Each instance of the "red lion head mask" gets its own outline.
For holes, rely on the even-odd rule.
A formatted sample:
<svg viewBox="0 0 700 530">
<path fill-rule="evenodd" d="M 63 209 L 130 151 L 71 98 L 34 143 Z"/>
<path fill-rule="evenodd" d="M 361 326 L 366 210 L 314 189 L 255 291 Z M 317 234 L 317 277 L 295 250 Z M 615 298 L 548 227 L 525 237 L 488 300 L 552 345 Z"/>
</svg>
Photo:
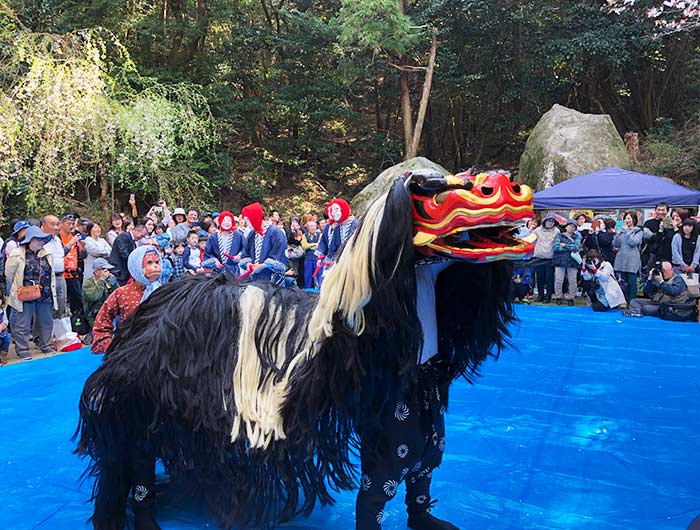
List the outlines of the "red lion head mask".
<svg viewBox="0 0 700 530">
<path fill-rule="evenodd" d="M 425 255 L 436 254 L 458 260 L 481 263 L 499 260 L 515 260 L 528 258 L 534 249 L 530 242 L 516 238 L 513 234 L 516 228 L 534 217 L 531 188 L 514 182 L 503 172 L 494 172 L 473 174 L 469 171 L 455 175 L 445 175 L 429 170 L 404 173 L 412 199 L 414 230 L 413 241 L 417 251 Z"/>
</svg>

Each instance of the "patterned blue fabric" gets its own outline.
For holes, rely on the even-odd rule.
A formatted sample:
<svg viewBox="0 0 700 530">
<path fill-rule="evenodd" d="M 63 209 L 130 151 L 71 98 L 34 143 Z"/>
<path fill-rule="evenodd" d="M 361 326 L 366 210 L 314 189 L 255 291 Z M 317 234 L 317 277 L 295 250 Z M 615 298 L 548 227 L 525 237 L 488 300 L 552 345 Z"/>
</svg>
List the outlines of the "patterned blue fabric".
<svg viewBox="0 0 700 530">
<path fill-rule="evenodd" d="M 256 273 L 255 278 L 271 279 L 273 273 L 283 274 L 286 270 L 288 261 L 286 256 L 287 242 L 285 234 L 282 230 L 271 225 L 268 225 L 268 229 L 264 231 L 264 236 L 260 237 L 256 232 L 252 231 L 249 235 L 242 253 L 240 263 L 241 270 L 244 271 L 249 263 L 258 264 L 264 262 L 267 266 Z M 259 243 L 259 252 L 256 253 L 256 243 Z M 256 242 L 256 235 L 258 238 Z"/>
<path fill-rule="evenodd" d="M 170 260 L 172 264 L 173 268 L 172 280 L 176 280 L 180 278 L 184 275 L 185 270 L 183 262 L 183 256 L 174 253 L 170 256 Z"/>
<path fill-rule="evenodd" d="M 228 250 L 222 249 L 220 241 L 222 239 L 219 232 L 214 236 L 208 238 L 204 253 L 204 261 L 208 260 L 212 258 L 218 259 L 222 264 L 227 265 L 228 258 L 226 258 L 224 254 L 228 254 L 234 256 L 240 254 L 245 245 L 245 237 L 241 231 L 235 230 L 232 234 Z"/>
</svg>

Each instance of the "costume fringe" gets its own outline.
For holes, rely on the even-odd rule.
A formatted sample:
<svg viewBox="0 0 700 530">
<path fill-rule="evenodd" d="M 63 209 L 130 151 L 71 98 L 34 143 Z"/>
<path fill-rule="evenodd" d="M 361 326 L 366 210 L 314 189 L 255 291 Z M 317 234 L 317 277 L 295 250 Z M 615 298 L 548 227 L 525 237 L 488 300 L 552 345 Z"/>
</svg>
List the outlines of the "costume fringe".
<svg viewBox="0 0 700 530">
<path fill-rule="evenodd" d="M 86 475 L 94 477 L 95 519 L 122 521 L 128 481 L 127 463 L 135 450 L 161 457 L 174 480 L 180 481 L 205 499 L 223 527 L 270 528 L 301 513 L 309 514 L 317 502 L 332 503 L 332 492 L 354 487 L 356 472 L 351 460 L 362 438 L 381 439 L 380 422 L 393 388 L 410 389 L 415 382 L 422 335 L 416 308 L 416 286 L 410 194 L 399 180 L 386 195 L 374 203 L 327 276 L 320 294 L 274 287 L 268 282 L 254 282 L 221 275 L 212 278 L 192 277 L 160 287 L 118 330 L 101 367 L 87 380 L 80 402 L 77 452 L 92 459 Z M 440 275 L 436 289 L 441 358 L 446 359 L 445 379 L 463 376 L 472 379 L 492 347 L 501 348 L 512 316 L 507 294 L 507 266 L 496 263 L 485 265 L 455 264 Z"/>
</svg>

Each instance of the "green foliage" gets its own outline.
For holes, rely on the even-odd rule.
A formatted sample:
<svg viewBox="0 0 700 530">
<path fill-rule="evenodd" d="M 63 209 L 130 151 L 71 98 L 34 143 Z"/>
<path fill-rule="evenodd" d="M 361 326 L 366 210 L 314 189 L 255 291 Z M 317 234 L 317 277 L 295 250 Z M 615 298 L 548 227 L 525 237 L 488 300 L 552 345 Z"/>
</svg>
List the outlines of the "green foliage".
<svg viewBox="0 0 700 530">
<path fill-rule="evenodd" d="M 412 28 L 410 18 L 400 12 L 398 0 L 343 0 L 339 15 L 341 30 L 341 42 L 347 45 L 357 44 L 361 47 L 376 50 L 382 49 L 392 54 L 403 54 L 414 45 L 416 38 L 416 33 Z"/>
<path fill-rule="evenodd" d="M 112 36 L 109 48 L 103 31 L 82 31 L 59 35 L 34 34 L 16 25 L 14 30 L 3 33 L 5 39 L 13 38 L 15 46 L 11 49 L 7 40 L 2 41 L 3 54 L 7 59 L 0 68 L 6 81 L 0 92 L 0 184 L 5 201 L 12 196 L 30 211 L 60 208 L 73 195 L 77 185 L 88 188 L 97 182 L 95 167 L 106 164 L 111 179 L 127 187 L 152 192 L 169 199 L 177 198 L 180 189 L 200 189 L 202 182 L 188 161 L 198 152 L 210 146 L 215 139 L 207 103 L 194 86 L 182 84 L 167 87 L 145 79 L 138 80 L 150 87 L 140 90 L 127 82 L 128 76 L 138 76 L 134 66 L 124 48 Z"/>
<path fill-rule="evenodd" d="M 389 63 L 424 65 L 430 44 L 426 27 L 438 30 L 438 56 L 420 153 L 453 170 L 471 165 L 515 167 L 531 127 L 556 102 L 583 112 L 610 114 L 620 133 L 630 130 L 646 134 L 642 144 L 650 171 L 674 176 L 690 174 L 697 165 L 690 120 L 700 109 L 700 35 L 688 31 L 660 37 L 656 20 L 639 14 L 660 2 L 635 2 L 619 14 L 600 9 L 604 2 L 577 0 L 203 0 L 153 2 L 149 0 L 56 0 L 32 2 L 0 0 L 0 206 L 5 217 L 99 197 L 99 169 L 107 167 L 110 197 L 136 192 L 140 199 L 166 198 L 169 203 L 237 207 L 254 199 L 280 206 L 283 196 L 295 207 L 318 207 L 334 194 L 352 194 L 382 169 L 401 160 L 403 131 L 397 70 Z M 413 101 L 421 95 L 420 75 L 409 76 Z M 675 124 L 663 132 L 657 117 L 665 116 Z"/>
<path fill-rule="evenodd" d="M 694 188 L 700 188 L 700 111 L 679 128 L 674 128 L 672 122 L 666 119 L 657 119 L 657 127 L 641 142 L 642 152 L 642 157 L 636 168 L 641 171 L 652 174 L 670 178 L 678 182 Z"/>
</svg>

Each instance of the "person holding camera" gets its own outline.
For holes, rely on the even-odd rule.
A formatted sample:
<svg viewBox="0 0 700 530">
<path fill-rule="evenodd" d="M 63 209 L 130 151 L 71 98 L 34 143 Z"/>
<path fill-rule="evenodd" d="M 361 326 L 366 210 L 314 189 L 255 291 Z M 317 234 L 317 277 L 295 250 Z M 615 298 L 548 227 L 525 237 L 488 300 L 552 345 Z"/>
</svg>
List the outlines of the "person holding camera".
<svg viewBox="0 0 700 530">
<path fill-rule="evenodd" d="M 649 230 L 638 226 L 638 217 L 636 212 L 632 211 L 626 211 L 623 216 L 623 229 L 614 237 L 613 246 L 617 251 L 614 263 L 614 267 L 616 274 L 623 279 L 626 286 L 625 296 L 627 300 L 631 300 L 637 296 L 637 286 L 638 276 L 641 269 L 641 246 L 646 235 L 651 236 Z"/>
<path fill-rule="evenodd" d="M 117 288 L 118 284 L 116 279 L 111 272 L 115 267 L 102 257 L 97 257 L 92 264 L 92 272 L 91 276 L 85 279 L 82 286 L 84 313 L 90 328 L 92 328 L 95 318 L 103 304 L 113 290 Z"/>
<path fill-rule="evenodd" d="M 63 276 L 65 280 L 69 306 L 72 315 L 78 314 L 82 308 L 81 278 L 79 264 L 80 255 L 84 253 L 84 247 L 81 234 L 75 229 L 76 223 L 76 217 L 74 213 L 66 212 L 60 218 L 60 226 L 58 235 L 64 248 L 64 272 Z"/>
<path fill-rule="evenodd" d="M 590 300 L 593 311 L 600 312 L 604 312 L 610 309 L 625 305 L 626 301 L 622 290 L 615 276 L 612 264 L 606 260 L 604 260 L 597 249 L 591 249 L 587 251 L 585 260 L 582 266 L 582 286 Z"/>
<path fill-rule="evenodd" d="M 643 269 L 645 272 L 652 268 L 656 261 L 671 260 L 671 241 L 675 232 L 671 218 L 669 215 L 669 207 L 667 203 L 658 203 L 655 207 L 654 217 L 647 220 L 644 224 L 644 228 L 648 229 L 652 236 L 647 238 L 643 247 L 642 257 Z"/>
<path fill-rule="evenodd" d="M 594 249 L 598 252 L 600 261 L 606 261 L 611 264 L 615 261 L 615 253 L 613 250 L 613 242 L 616 235 L 616 223 L 614 219 L 610 218 L 600 219 L 593 220 L 591 230 L 588 236 L 582 244 L 583 250 L 586 251 Z"/>
<path fill-rule="evenodd" d="M 514 267 L 511 282 L 511 289 L 510 298 L 513 302 L 517 300 L 523 303 L 529 304 L 531 301 L 529 297 L 532 292 L 532 274 L 530 269 L 526 267 Z"/>
<path fill-rule="evenodd" d="M 682 278 L 676 274 L 671 263 L 667 261 L 656 262 L 654 267 L 650 271 L 643 290 L 644 294 L 648 299 L 635 298 L 630 301 L 630 313 L 640 313 L 645 316 L 653 316 L 660 317 L 661 304 L 688 304 L 690 300 L 690 295 L 686 284 Z"/>
</svg>

